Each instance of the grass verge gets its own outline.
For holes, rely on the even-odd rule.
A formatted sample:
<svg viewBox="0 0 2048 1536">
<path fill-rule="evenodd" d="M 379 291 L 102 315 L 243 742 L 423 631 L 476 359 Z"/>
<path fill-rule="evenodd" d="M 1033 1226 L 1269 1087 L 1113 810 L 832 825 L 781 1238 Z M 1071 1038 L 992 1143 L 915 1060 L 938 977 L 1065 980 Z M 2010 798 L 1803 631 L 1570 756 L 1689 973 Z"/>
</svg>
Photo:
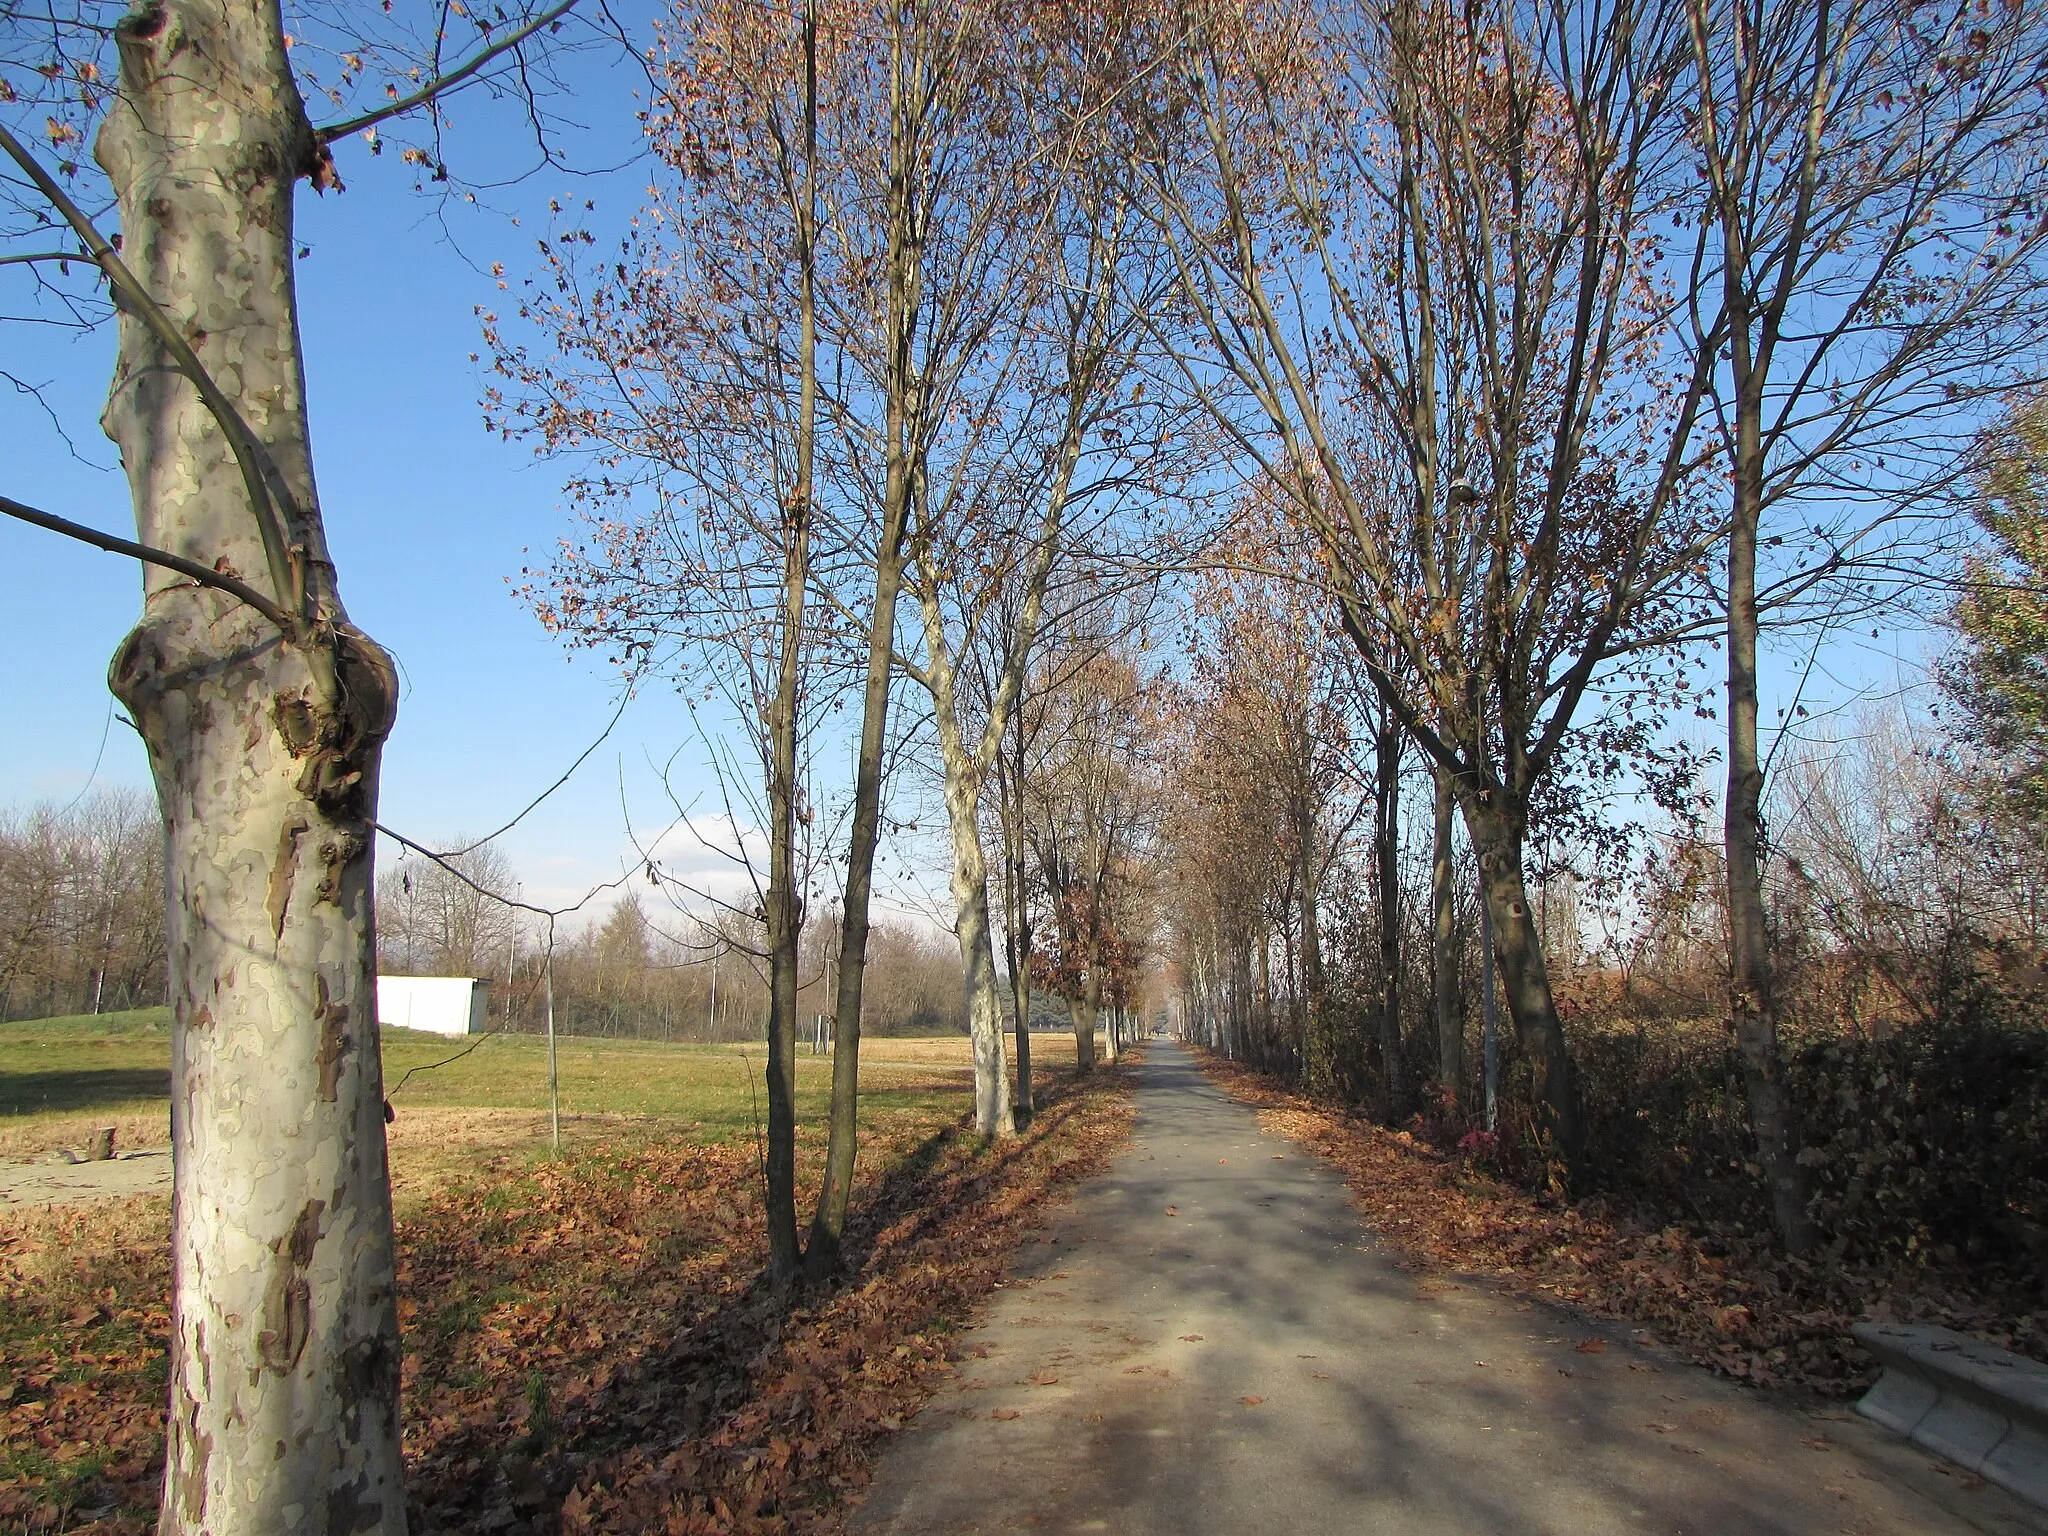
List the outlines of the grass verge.
<svg viewBox="0 0 2048 1536">
<path fill-rule="evenodd" d="M 23 1158 L 82 1144 L 92 1128 L 114 1124 L 122 1148 L 165 1145 L 169 1130 L 169 1009 L 0 1024 L 0 1158 Z M 653 1116 L 678 1121 L 700 1140 L 751 1139 L 764 1105 L 764 1047 L 563 1036 L 557 1050 L 561 1105 L 566 1116 Z M 407 1030 L 381 1031 L 383 1076 L 401 1125 L 417 1110 L 474 1109 L 545 1111 L 548 1105 L 547 1041 L 527 1034 L 451 1038 Z M 878 1110 L 972 1090 L 965 1039 L 871 1037 L 862 1041 L 862 1090 Z M 829 1093 L 830 1057 L 800 1052 L 796 1061 L 799 1118 L 822 1117 Z"/>
</svg>

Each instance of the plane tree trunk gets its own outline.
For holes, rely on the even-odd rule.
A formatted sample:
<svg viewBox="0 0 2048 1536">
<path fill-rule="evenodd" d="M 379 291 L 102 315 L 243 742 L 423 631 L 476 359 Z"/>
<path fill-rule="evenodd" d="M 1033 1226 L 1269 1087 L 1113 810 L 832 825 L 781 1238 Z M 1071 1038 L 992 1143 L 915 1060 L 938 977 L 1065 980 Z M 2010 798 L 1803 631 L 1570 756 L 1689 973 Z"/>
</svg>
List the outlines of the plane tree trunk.
<svg viewBox="0 0 2048 1536">
<path fill-rule="evenodd" d="M 1092 1071 L 1096 1063 L 1096 1034 L 1100 1008 L 1101 987 L 1096 963 L 1091 956 L 1087 978 L 1068 1003 L 1075 1041 L 1077 1071 L 1084 1073 Z"/>
<path fill-rule="evenodd" d="M 1022 820 L 1023 736 L 1020 714 L 1015 721 L 1016 765 L 1014 774 L 1004 770 L 1000 778 L 1004 855 L 1004 891 L 1006 914 L 1006 943 L 1015 1032 L 1013 1114 L 1021 1121 L 1028 1120 L 1035 1110 L 1032 1079 L 1030 1030 L 1031 988 L 1029 971 L 1034 943 L 1028 901 Z"/>
<path fill-rule="evenodd" d="M 924 603 L 929 655 L 925 674 L 933 698 L 953 859 L 950 877 L 957 937 L 967 997 L 974 1072 L 977 1131 L 983 1136 L 1009 1137 L 1015 1130 L 993 946 L 986 863 L 981 843 L 980 794 L 985 769 L 962 737 L 955 695 L 955 679 L 935 598 L 927 596 Z M 1003 722 L 996 720 L 991 728 L 999 733 Z"/>
<path fill-rule="evenodd" d="M 1382 698 L 1376 742 L 1376 836 L 1375 841 L 1378 923 L 1382 992 L 1377 1016 L 1384 1091 L 1389 1115 L 1401 1112 L 1406 1093 L 1401 1050 L 1400 1017 L 1400 957 L 1399 786 L 1402 733 L 1391 706 Z"/>
<path fill-rule="evenodd" d="M 319 150 L 293 82 L 277 8 L 188 1 L 134 10 L 118 27 L 122 91 L 95 144 L 118 201 L 124 262 L 234 408 L 210 410 L 173 346 L 132 303 L 122 305 L 115 376 L 102 423 L 121 451 L 142 542 L 238 575 L 292 618 L 288 632 L 243 604 L 156 567 L 147 569 L 143 616 L 114 656 L 109 679 L 145 741 L 166 830 L 167 932 L 172 1007 L 173 1289 L 162 1532 L 402 1533 L 407 1530 L 398 1417 L 399 1346 L 374 975 L 372 840 L 381 749 L 395 716 L 395 675 L 387 655 L 346 620 L 327 555 L 312 475 L 292 265 L 294 183 L 319 165 Z"/>
</svg>

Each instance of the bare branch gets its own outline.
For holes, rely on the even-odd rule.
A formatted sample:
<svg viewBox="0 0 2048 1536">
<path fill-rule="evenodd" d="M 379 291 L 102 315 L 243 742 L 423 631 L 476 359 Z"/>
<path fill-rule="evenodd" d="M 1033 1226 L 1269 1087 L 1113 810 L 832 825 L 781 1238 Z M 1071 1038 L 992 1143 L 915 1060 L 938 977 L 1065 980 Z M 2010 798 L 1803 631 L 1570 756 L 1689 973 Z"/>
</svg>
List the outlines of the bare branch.
<svg viewBox="0 0 2048 1536">
<path fill-rule="evenodd" d="M 288 636 L 296 631 L 291 619 L 273 602 L 242 581 L 183 556 L 98 531 L 0 496 L 0 513 L 110 552 L 127 556 L 177 572 L 203 586 L 229 594 L 256 610 Z"/>
<path fill-rule="evenodd" d="M 379 109 L 315 130 L 315 139 L 323 147 L 371 126 L 409 113 L 441 96 L 471 78 L 494 59 L 516 48 L 535 33 L 559 20 L 575 7 L 579 0 L 562 0 L 559 4 L 480 52 L 453 70 L 431 80 L 419 90 Z"/>
</svg>

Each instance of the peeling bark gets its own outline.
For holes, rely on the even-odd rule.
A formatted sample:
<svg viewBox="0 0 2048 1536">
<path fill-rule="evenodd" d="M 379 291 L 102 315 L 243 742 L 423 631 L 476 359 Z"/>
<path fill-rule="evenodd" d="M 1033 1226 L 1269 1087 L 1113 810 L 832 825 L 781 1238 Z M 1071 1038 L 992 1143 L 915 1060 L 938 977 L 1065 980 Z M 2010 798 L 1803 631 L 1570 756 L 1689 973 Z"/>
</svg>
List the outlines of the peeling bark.
<svg viewBox="0 0 2048 1536">
<path fill-rule="evenodd" d="M 970 771 L 955 723 L 950 733 L 942 727 L 941 738 L 946 770 L 945 792 L 953 853 L 951 888 L 969 1010 L 969 1029 L 974 1068 L 977 1131 L 985 1136 L 1008 1137 L 1015 1132 L 1001 1008 L 994 960 L 984 855 L 980 843 L 978 777 Z"/>
<path fill-rule="evenodd" d="M 328 564 L 311 471 L 292 268 L 293 190 L 318 153 L 288 65 L 277 8 L 185 0 L 137 8 L 119 27 L 122 89 L 95 145 L 118 199 L 123 258 L 241 411 L 292 552 L 285 592 L 228 433 L 144 322 L 123 310 L 116 372 L 102 424 L 120 448 L 143 542 L 239 575 L 304 623 L 288 636 L 247 606 L 157 567 L 146 567 L 143 617 L 115 655 L 109 680 L 145 739 L 166 829 L 167 927 L 172 1002 L 173 1278 L 168 1437 L 161 1530 L 170 1534 L 405 1532 L 398 1408 L 398 1327 L 374 989 L 371 842 L 380 754 L 396 708 L 391 661 L 346 621 Z"/>
<path fill-rule="evenodd" d="M 992 753 L 972 752 L 964 739 L 959 718 L 955 673 L 934 583 L 920 582 L 919 595 L 926 633 L 927 663 L 923 676 L 933 700 L 953 858 L 950 881 L 969 1017 L 969 1030 L 974 1068 L 977 1131 L 984 1136 L 1007 1137 L 1016 1132 L 994 956 L 985 855 L 981 846 L 980 807 L 981 790 Z M 1006 721 L 1001 715 L 989 721 L 982 745 L 996 746 Z"/>
</svg>

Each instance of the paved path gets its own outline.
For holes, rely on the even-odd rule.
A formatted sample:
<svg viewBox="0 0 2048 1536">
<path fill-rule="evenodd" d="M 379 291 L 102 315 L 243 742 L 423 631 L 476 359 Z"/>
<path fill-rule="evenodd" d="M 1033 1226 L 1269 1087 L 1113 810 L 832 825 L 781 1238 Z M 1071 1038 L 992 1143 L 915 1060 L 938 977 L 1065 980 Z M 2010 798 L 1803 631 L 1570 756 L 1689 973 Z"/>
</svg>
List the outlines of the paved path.
<svg viewBox="0 0 2048 1536">
<path fill-rule="evenodd" d="M 955 1377 L 889 1449 L 851 1529 L 861 1536 L 1040 1530 L 1336 1536 L 1340 1533 L 1560 1533 L 1876 1533 L 1920 1536 L 2048 1530 L 2048 1522 L 1990 1485 L 1936 1471 L 1930 1458 L 1845 1413 L 1798 1414 L 1608 1332 L 1605 1351 L 1581 1352 L 1591 1326 L 1469 1283 L 1416 1276 L 1385 1256 L 1359 1226 L 1338 1173 L 1259 1127 L 1254 1113 L 1212 1088 L 1185 1051 L 1159 1041 L 1140 1070 L 1139 1122 L 1134 1147 L 1055 1218 L 962 1345 Z"/>
</svg>

